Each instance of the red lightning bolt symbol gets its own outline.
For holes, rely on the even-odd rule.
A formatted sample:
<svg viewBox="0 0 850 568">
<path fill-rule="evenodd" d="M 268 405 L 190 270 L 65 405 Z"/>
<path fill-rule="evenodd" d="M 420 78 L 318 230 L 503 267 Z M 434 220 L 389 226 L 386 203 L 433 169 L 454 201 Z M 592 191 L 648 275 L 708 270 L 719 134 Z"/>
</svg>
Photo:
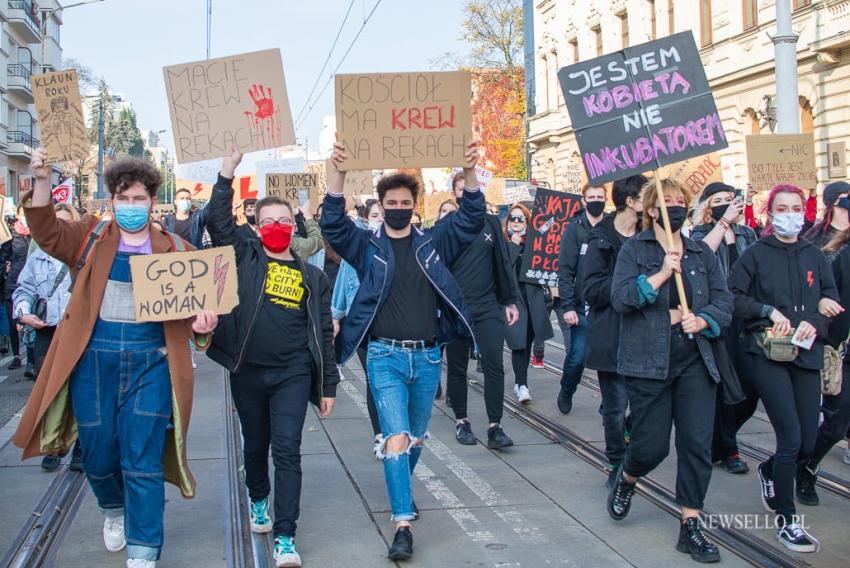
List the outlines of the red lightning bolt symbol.
<svg viewBox="0 0 850 568">
<path fill-rule="evenodd" d="M 214 277 L 214 281 L 216 285 L 217 300 L 217 304 L 221 304 L 221 297 L 222 297 L 227 279 L 227 274 L 229 270 L 230 262 L 227 263 L 222 266 L 222 261 L 223 255 L 218 255 L 215 260 Z"/>
</svg>

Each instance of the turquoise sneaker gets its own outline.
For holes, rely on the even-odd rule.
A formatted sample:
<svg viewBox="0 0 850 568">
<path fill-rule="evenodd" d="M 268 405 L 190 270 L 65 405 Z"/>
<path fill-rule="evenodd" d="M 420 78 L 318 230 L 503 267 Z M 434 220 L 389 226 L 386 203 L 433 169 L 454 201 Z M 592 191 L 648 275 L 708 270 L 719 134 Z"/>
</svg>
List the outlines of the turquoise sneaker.
<svg viewBox="0 0 850 568">
<path fill-rule="evenodd" d="M 255 533 L 266 533 L 271 532 L 273 527 L 269 512 L 269 504 L 268 497 L 259 501 L 252 501 L 250 505 L 250 517 L 251 531 Z"/>
<path fill-rule="evenodd" d="M 302 567 L 301 559 L 295 548 L 293 537 L 275 536 L 274 559 L 278 568 L 288 567 Z"/>
</svg>

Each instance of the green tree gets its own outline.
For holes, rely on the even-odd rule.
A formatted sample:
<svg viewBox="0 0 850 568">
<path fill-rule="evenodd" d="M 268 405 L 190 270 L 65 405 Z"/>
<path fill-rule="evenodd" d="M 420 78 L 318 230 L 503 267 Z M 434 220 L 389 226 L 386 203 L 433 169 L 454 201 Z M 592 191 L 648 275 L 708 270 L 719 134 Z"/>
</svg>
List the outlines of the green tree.
<svg viewBox="0 0 850 568">
<path fill-rule="evenodd" d="M 472 67 L 488 69 L 511 69 L 521 65 L 523 58 L 523 17 L 521 0 L 491 0 L 487 1 L 467 0 L 464 6 L 466 16 L 462 24 L 464 39 L 473 47 L 469 57 Z"/>
<path fill-rule="evenodd" d="M 105 133 L 109 131 L 115 107 L 113 98 L 105 81 L 101 79 L 98 85 L 98 89 L 94 99 L 91 99 L 91 104 L 89 110 L 89 142 L 92 144 L 97 144 L 98 138 L 99 112 L 102 104 Z M 109 148 L 109 144 L 105 142 L 105 146 Z"/>
<path fill-rule="evenodd" d="M 112 149 L 117 156 L 128 155 L 138 157 L 143 157 L 144 153 L 144 142 L 137 124 L 136 115 L 134 111 L 130 108 L 125 107 L 119 111 L 117 119 L 110 123 L 107 133 L 108 147 Z"/>
</svg>

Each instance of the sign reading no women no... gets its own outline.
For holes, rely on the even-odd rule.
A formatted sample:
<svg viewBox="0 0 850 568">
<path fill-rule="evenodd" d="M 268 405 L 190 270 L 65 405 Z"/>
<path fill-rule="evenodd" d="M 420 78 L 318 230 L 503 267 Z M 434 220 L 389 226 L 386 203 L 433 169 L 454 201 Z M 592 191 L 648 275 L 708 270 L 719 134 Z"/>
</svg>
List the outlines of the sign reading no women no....
<svg viewBox="0 0 850 568">
<path fill-rule="evenodd" d="M 558 75 L 590 183 L 600 184 L 664 166 L 727 147 L 727 141 L 692 33 L 687 31 L 562 68 Z"/>
</svg>

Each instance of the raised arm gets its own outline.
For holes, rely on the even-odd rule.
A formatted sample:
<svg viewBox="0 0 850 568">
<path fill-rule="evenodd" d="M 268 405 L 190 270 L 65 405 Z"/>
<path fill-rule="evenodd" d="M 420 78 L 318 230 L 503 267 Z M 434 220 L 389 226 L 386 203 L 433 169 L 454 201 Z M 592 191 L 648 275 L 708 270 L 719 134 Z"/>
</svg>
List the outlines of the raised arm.
<svg viewBox="0 0 850 568">
<path fill-rule="evenodd" d="M 233 191 L 232 183 L 235 175 L 235 170 L 242 158 L 242 153 L 233 148 L 231 156 L 223 158 L 221 170 L 217 181 L 213 188 L 212 195 L 210 201 L 204 210 L 206 228 L 215 247 L 221 246 L 235 245 L 237 240 L 237 227 L 235 218 L 232 211 Z"/>
<path fill-rule="evenodd" d="M 324 245 L 321 230 L 318 223 L 312 218 L 310 201 L 308 199 L 299 209 L 303 220 L 306 237 L 297 236 L 293 236 L 291 245 L 291 249 L 299 258 L 306 259 L 321 250 Z"/>
</svg>

